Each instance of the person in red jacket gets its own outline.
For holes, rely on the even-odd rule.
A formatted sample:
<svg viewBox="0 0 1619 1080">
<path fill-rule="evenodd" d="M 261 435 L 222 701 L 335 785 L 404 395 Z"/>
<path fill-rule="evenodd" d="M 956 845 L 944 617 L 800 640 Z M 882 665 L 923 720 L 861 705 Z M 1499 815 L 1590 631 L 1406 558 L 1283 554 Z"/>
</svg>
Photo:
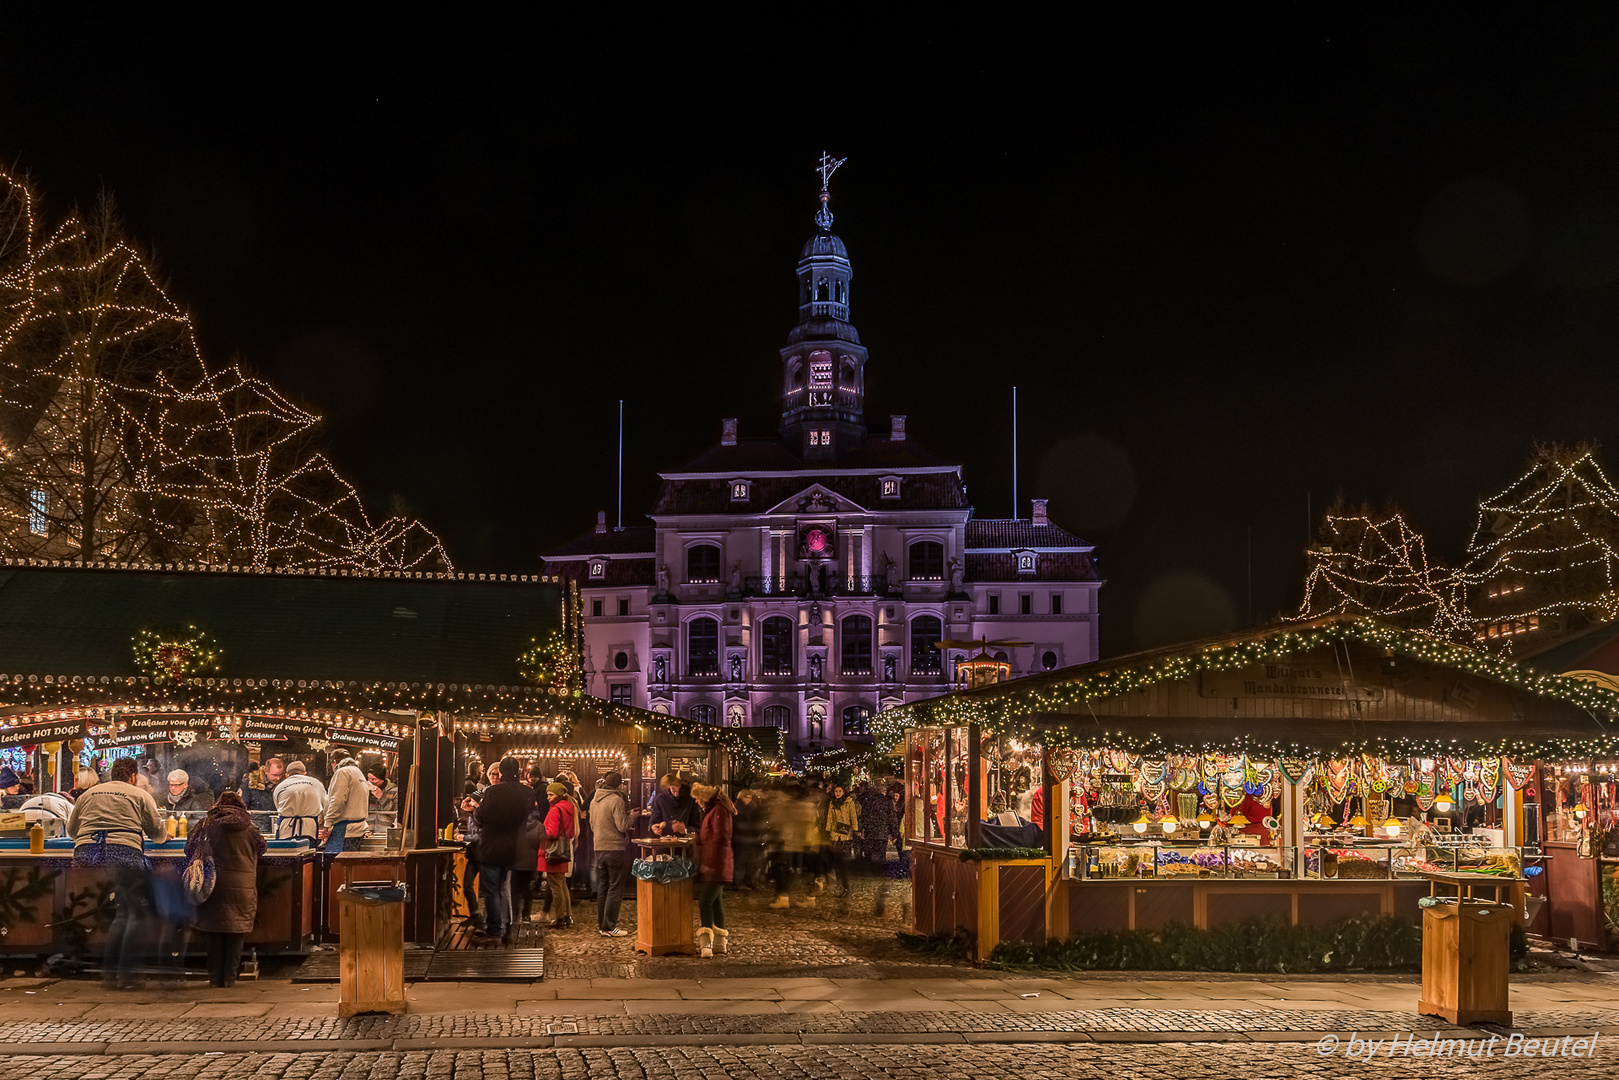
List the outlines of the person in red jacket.
<svg viewBox="0 0 1619 1080">
<path fill-rule="evenodd" d="M 547 844 L 543 854 L 542 863 L 552 899 L 553 920 L 550 926 L 554 929 L 571 928 L 571 897 L 567 880 L 571 865 L 573 843 L 578 834 L 577 811 L 568 794 L 568 786 L 559 782 L 553 782 L 545 788 L 550 804 L 545 821 Z"/>
<path fill-rule="evenodd" d="M 735 805 L 718 787 L 694 783 L 692 793 L 702 814 L 698 830 L 697 856 L 700 883 L 699 910 L 701 926 L 697 934 L 701 957 L 711 957 L 716 947 L 721 954 L 728 953 L 728 932 L 724 927 L 723 890 L 732 880 L 734 870 L 732 844 Z"/>
</svg>

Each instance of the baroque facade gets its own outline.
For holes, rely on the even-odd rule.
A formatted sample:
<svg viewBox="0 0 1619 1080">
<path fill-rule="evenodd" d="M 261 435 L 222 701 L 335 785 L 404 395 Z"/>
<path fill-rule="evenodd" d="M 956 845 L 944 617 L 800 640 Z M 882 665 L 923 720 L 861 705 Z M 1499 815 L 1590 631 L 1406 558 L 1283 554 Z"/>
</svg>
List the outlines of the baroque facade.
<svg viewBox="0 0 1619 1080">
<path fill-rule="evenodd" d="M 989 649 L 1010 662 L 1014 676 L 1096 660 L 1099 578 L 1091 545 L 1049 521 L 1045 500 L 1034 500 L 1030 519 L 980 519 L 968 504 L 960 465 L 939 459 L 908 436 L 905 416 L 892 416 L 887 432 L 868 432 L 864 415 L 866 350 L 849 318 L 852 269 L 845 244 L 832 230 L 824 189 L 817 231 L 805 244 L 798 264 L 799 318 L 781 351 L 782 424 L 774 437 L 743 437 L 735 419 L 722 420 L 720 443 L 678 469 L 665 472 L 649 526 L 609 530 L 601 513 L 594 530 L 545 556 L 546 571 L 578 580 L 584 605 L 586 689 L 603 698 L 721 725 L 782 727 L 792 754 L 808 755 L 868 736 L 871 713 L 948 690 L 954 665 L 974 650 L 935 646 L 939 641 L 1005 640 Z"/>
</svg>

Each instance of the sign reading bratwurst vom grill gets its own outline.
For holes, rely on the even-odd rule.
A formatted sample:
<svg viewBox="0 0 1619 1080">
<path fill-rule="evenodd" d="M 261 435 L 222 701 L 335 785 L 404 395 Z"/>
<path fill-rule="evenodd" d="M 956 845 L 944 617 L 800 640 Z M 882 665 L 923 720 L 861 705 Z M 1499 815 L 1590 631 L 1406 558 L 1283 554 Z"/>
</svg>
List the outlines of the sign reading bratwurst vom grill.
<svg viewBox="0 0 1619 1080">
<path fill-rule="evenodd" d="M 1312 699 L 1326 701 L 1381 701 L 1385 695 L 1382 687 L 1364 685 L 1338 669 L 1298 663 L 1262 663 L 1228 671 L 1207 671 L 1199 673 L 1199 694 L 1204 697 Z"/>
<path fill-rule="evenodd" d="M 328 737 L 333 744 L 359 749 L 380 749 L 392 752 L 398 750 L 401 740 L 396 737 L 374 733 L 362 733 L 332 728 L 328 731 Z"/>
<path fill-rule="evenodd" d="M 312 738 L 324 738 L 329 726 L 322 721 L 303 718 L 249 714 L 249 715 L 216 716 L 213 737 L 222 740 L 239 740 L 260 739 L 283 740 L 288 737 Z"/>
<path fill-rule="evenodd" d="M 82 719 L 53 720 L 22 723 L 0 731 L 0 748 L 10 748 L 41 743 L 50 743 L 70 739 L 82 738 L 85 733 L 85 725 Z"/>
</svg>

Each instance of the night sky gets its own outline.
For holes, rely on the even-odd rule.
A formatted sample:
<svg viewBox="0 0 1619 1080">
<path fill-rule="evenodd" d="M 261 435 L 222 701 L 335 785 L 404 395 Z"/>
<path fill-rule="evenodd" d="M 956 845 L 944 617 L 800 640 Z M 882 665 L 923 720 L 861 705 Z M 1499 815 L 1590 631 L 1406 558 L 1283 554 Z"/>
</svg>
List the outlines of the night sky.
<svg viewBox="0 0 1619 1080">
<path fill-rule="evenodd" d="M 780 347 L 795 316 L 793 267 L 815 210 L 815 158 L 824 149 L 850 160 L 833 181 L 833 209 L 855 266 L 852 317 L 869 349 L 867 422 L 906 412 L 913 438 L 961 464 L 980 516 L 1011 514 L 1011 386 L 1021 386 L 1021 497 L 1050 496 L 1053 518 L 1098 544 L 1104 656 L 1262 620 L 1298 605 L 1308 518 L 1336 495 L 1404 509 L 1444 560 L 1459 560 L 1477 500 L 1519 476 L 1533 440 L 1597 440 L 1619 471 L 1613 386 L 1619 330 L 1619 114 L 1613 33 L 1526 5 L 1317 23 L 1295 6 L 1199 24 L 1143 7 L 1140 19 L 875 36 L 817 9 L 748 40 L 729 24 L 562 26 L 542 19 L 409 22 L 400 14 L 346 28 L 329 19 L 156 23 L 147 11 L 83 17 L 0 14 L 0 159 L 34 177 L 55 217 L 106 187 L 195 320 L 211 363 L 238 357 L 325 418 L 326 448 L 377 511 L 403 505 L 441 535 L 461 569 L 523 571 L 613 506 L 617 399 L 628 412 L 625 523 L 642 523 L 661 468 L 675 467 L 718 438 L 720 417 L 741 416 L 744 435 L 776 430 Z"/>
</svg>

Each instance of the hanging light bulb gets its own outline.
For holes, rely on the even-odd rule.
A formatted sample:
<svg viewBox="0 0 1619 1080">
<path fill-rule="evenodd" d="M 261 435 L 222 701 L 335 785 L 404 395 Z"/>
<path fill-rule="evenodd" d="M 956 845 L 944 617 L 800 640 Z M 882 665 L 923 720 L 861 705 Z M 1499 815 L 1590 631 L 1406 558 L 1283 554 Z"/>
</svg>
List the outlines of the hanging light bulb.
<svg viewBox="0 0 1619 1080">
<path fill-rule="evenodd" d="M 1140 834 L 1144 834 L 1151 825 L 1152 820 L 1144 809 L 1141 815 L 1132 825 L 1134 831 Z"/>
<path fill-rule="evenodd" d="M 1228 820 L 1228 824 L 1233 827 L 1240 828 L 1245 827 L 1250 824 L 1249 819 L 1239 812 L 1232 815 Z"/>
<path fill-rule="evenodd" d="M 1178 828 L 1179 820 L 1174 814 L 1166 813 L 1157 820 L 1165 834 L 1171 834 Z"/>
<path fill-rule="evenodd" d="M 1581 802 L 1575 805 L 1572 809 L 1573 814 L 1577 819 L 1582 820 L 1586 817 L 1590 810 Z"/>
<path fill-rule="evenodd" d="M 1440 812 L 1447 812 L 1453 808 L 1454 803 L 1449 793 L 1448 788 L 1436 794 L 1433 803 L 1433 807 Z"/>
<path fill-rule="evenodd" d="M 1391 837 L 1399 837 L 1402 827 L 1402 823 L 1398 818 L 1391 816 L 1383 823 L 1384 832 Z"/>
</svg>

